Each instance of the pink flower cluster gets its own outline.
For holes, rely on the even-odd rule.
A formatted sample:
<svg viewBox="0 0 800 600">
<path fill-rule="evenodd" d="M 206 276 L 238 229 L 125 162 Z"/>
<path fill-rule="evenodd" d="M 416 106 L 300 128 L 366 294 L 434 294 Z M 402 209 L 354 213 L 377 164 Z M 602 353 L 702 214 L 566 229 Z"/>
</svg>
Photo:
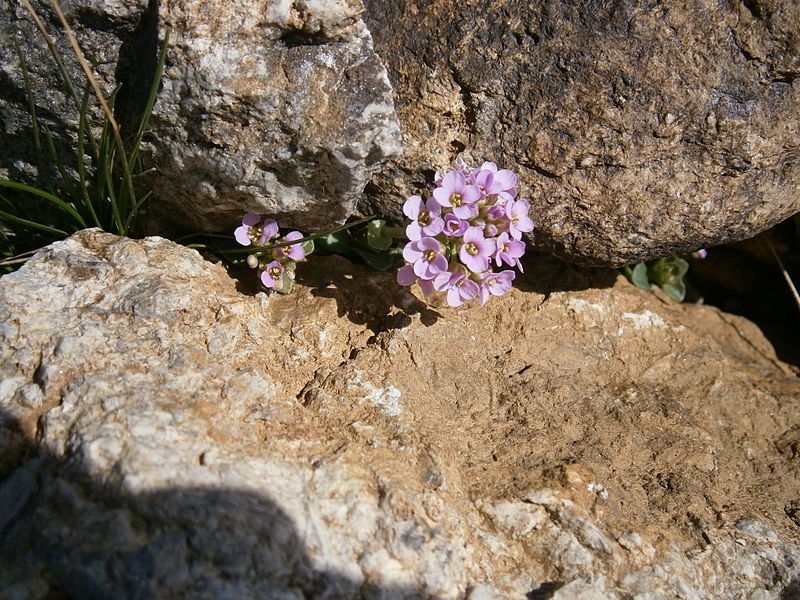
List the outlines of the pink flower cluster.
<svg viewBox="0 0 800 600">
<path fill-rule="evenodd" d="M 300 243 L 281 247 L 274 247 L 261 252 L 256 251 L 246 259 L 249 266 L 260 270 L 260 279 L 265 287 L 282 292 L 288 291 L 294 276 L 294 271 L 296 263 L 306 259 L 306 251 Z M 303 238 L 303 234 L 297 231 L 290 232 L 281 239 L 276 239 L 279 235 L 279 228 L 277 222 L 272 219 L 262 219 L 261 215 L 253 213 L 246 213 L 242 221 L 242 225 L 235 229 L 234 236 L 237 242 L 244 246 L 264 246 L 276 243 L 291 242 Z"/>
<path fill-rule="evenodd" d="M 407 264 L 398 271 L 397 281 L 406 287 L 418 282 L 425 296 L 435 292 L 446 293 L 448 305 L 455 307 L 477 297 L 484 305 L 492 295 L 500 296 L 508 292 L 515 277 L 513 269 L 494 271 L 494 267 L 517 267 L 522 271 L 520 260 L 526 250 L 521 234 L 533 231 L 533 223 L 528 216 L 529 200 L 517 197 L 517 177 L 512 171 L 498 168 L 495 163 L 485 162 L 480 168 L 472 170 L 463 162 L 437 175 L 436 186 L 430 197 L 424 200 L 419 196 L 410 196 L 402 209 L 411 222 L 405 230 L 409 241 L 402 253 Z"/>
</svg>

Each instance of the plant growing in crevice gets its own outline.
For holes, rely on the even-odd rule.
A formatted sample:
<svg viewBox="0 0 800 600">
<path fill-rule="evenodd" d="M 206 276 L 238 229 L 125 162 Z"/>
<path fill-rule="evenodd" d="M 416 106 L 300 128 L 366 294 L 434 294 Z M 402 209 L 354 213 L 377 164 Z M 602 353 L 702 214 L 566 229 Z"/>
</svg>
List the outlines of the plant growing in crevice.
<svg viewBox="0 0 800 600">
<path fill-rule="evenodd" d="M 685 278 L 689 268 L 688 262 L 677 256 L 669 256 L 646 262 L 641 262 L 633 266 L 623 267 L 622 272 L 627 278 L 638 287 L 649 290 L 652 285 L 658 285 L 669 297 L 681 303 L 686 295 L 686 283 Z"/>
<path fill-rule="evenodd" d="M 28 12 L 39 30 L 59 71 L 65 91 L 77 111 L 77 132 L 73 156 L 68 157 L 57 151 L 53 133 L 38 115 L 28 65 L 16 39 L 12 40 L 15 46 L 29 106 L 32 137 L 37 158 L 40 187 L 0 178 L 0 266 L 8 270 L 28 259 L 32 250 L 88 227 L 97 227 L 118 235 L 140 236 L 142 208 L 150 196 L 150 191 L 143 191 L 136 181 L 146 171 L 139 153 L 159 87 L 168 45 L 169 31 L 165 33 L 156 64 L 156 68 L 138 127 L 124 140 L 122 131 L 113 113 L 114 103 L 119 87 L 107 97 L 103 95 L 92 68 L 80 49 L 72 29 L 57 2 L 52 0 L 53 11 L 61 24 L 84 74 L 85 82 L 80 94 L 68 71 L 65 62 L 40 16 L 28 0 L 23 0 L 22 5 Z M 100 106 L 103 116 L 102 124 L 91 124 L 91 99 Z M 57 177 L 46 167 L 49 162 L 56 167 Z"/>
</svg>

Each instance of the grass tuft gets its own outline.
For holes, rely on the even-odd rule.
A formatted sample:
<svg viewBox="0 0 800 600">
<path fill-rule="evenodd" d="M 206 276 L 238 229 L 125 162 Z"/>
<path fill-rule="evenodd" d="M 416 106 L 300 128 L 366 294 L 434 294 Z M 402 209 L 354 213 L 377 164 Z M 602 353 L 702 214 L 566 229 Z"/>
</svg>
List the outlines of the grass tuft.
<svg viewBox="0 0 800 600">
<path fill-rule="evenodd" d="M 148 172 L 142 163 L 140 151 L 159 88 L 167 55 L 169 30 L 165 35 L 159 51 L 156 68 L 142 116 L 135 131 L 126 144 L 119 125 L 113 114 L 114 101 L 119 91 L 119 86 L 107 97 L 103 95 L 92 65 L 87 61 L 67 20 L 56 0 L 52 0 L 53 11 L 61 24 L 84 75 L 85 84 L 80 97 L 53 38 L 46 29 L 45 22 L 28 0 L 22 0 L 22 7 L 29 12 L 44 40 L 61 76 L 62 82 L 77 111 L 78 123 L 76 146 L 68 157 L 59 152 L 52 131 L 39 119 L 28 67 L 17 39 L 13 39 L 28 100 L 32 133 L 41 187 L 0 178 L 0 243 L 0 268 L 8 270 L 28 259 L 36 248 L 64 238 L 81 229 L 92 226 L 120 235 L 137 236 L 141 234 L 141 213 L 152 193 L 136 185 L 136 179 Z M 92 105 L 99 105 L 103 115 L 102 123 L 93 123 L 90 116 Z"/>
</svg>

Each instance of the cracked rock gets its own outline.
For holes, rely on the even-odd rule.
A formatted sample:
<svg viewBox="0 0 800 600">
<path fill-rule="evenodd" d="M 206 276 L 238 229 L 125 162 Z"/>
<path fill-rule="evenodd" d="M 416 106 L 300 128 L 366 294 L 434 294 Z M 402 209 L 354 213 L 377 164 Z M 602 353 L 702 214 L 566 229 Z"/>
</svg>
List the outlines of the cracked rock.
<svg viewBox="0 0 800 600">
<path fill-rule="evenodd" d="M 430 185 L 433 173 L 461 154 L 475 164 L 491 159 L 522 176 L 521 192 L 531 197 L 535 247 L 582 264 L 617 266 L 748 238 L 800 211 L 800 160 L 797 149 L 800 138 L 800 4 L 791 0 L 717 2 L 706 0 L 689 5 L 646 4 L 624 0 L 603 3 L 526 1 L 368 0 L 366 20 L 395 87 L 397 111 L 404 129 L 406 152 L 373 180 L 366 209 L 399 218 L 402 200 Z"/>
<path fill-rule="evenodd" d="M 281 219 L 282 224 L 309 229 L 330 226 L 349 217 L 369 178 L 401 151 L 401 137 L 386 70 L 373 50 L 371 37 L 360 17 L 363 10 L 360 0 L 236 2 L 221 0 L 199 4 L 186 0 L 123 2 L 71 2 L 64 6 L 88 59 L 101 63 L 97 74 L 107 93 L 121 83 L 115 110 L 122 124 L 135 132 L 154 73 L 157 53 L 166 31 L 170 31 L 169 52 L 143 153 L 157 168 L 152 176 L 153 198 L 148 205 L 162 228 L 174 224 L 201 230 L 230 229 L 246 211 L 267 213 Z M 26 11 L 15 0 L 0 11 L 0 34 L 5 40 L 17 35 L 31 68 L 33 86 L 42 119 L 53 131 L 62 156 L 69 156 L 76 137 L 77 111 L 65 94 L 54 63 Z M 0 173 L 15 179 L 30 180 L 36 163 L 24 84 L 13 44 L 0 45 L 0 124 L 11 143 L 0 149 Z M 62 33 L 49 17 L 48 2 L 34 1 L 58 42 L 79 89 L 83 79 Z"/>
<path fill-rule="evenodd" d="M 610 598 L 786 598 L 800 576 L 800 535 L 791 507 L 800 502 L 798 461 L 779 444 L 800 419 L 800 383 L 751 323 L 708 307 L 674 304 L 628 284 L 612 270 L 577 269 L 545 258 L 527 261 L 517 288 L 485 305 L 456 310 L 423 303 L 389 274 L 367 271 L 338 257 L 318 257 L 300 266 L 291 296 L 244 293 L 253 274 L 239 282 L 192 250 L 156 237 L 135 241 L 89 229 L 45 249 L 17 272 L 0 278 L 0 592 L 2 598 L 103 597 L 284 598 Z M 685 458 L 714 451 L 717 469 L 702 469 Z"/>
</svg>

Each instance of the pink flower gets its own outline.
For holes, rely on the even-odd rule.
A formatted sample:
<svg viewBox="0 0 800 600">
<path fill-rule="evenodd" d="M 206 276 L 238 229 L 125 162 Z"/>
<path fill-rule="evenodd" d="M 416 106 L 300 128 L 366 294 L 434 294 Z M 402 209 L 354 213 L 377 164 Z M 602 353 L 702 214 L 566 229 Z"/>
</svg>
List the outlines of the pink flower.
<svg viewBox="0 0 800 600">
<path fill-rule="evenodd" d="M 489 266 L 489 260 L 496 250 L 496 244 L 494 239 L 484 239 L 482 228 L 476 227 L 470 227 L 464 235 L 462 239 L 463 243 L 460 248 L 458 254 L 461 261 L 469 270 L 475 273 L 481 273 L 487 270 Z"/>
<path fill-rule="evenodd" d="M 467 271 L 462 267 L 456 266 L 452 272 L 445 272 L 439 275 L 434 279 L 433 286 L 437 291 L 447 291 L 447 301 L 449 306 L 453 307 L 457 307 L 476 297 L 480 290 L 480 286 L 469 278 Z"/>
<path fill-rule="evenodd" d="M 521 239 L 523 233 L 532 231 L 534 227 L 532 220 L 528 217 L 529 207 L 529 200 L 522 198 L 516 201 L 510 200 L 506 204 L 506 214 L 509 221 L 509 230 L 512 238 L 517 240 Z"/>
<path fill-rule="evenodd" d="M 490 273 L 485 275 L 481 280 L 480 293 L 481 304 L 484 305 L 488 300 L 491 295 L 496 296 L 501 296 L 508 292 L 512 288 L 512 283 L 515 277 L 515 271 L 507 270 L 499 273 Z"/>
<path fill-rule="evenodd" d="M 413 266 L 413 271 L 418 278 L 428 280 L 432 279 L 437 275 L 446 270 L 448 265 L 447 260 L 443 255 L 443 248 L 439 241 L 430 237 L 424 237 L 419 240 L 409 242 L 405 247 L 403 251 L 403 256 L 405 260 Z"/>
<path fill-rule="evenodd" d="M 270 289 L 279 288 L 281 287 L 285 270 L 283 265 L 278 261 L 276 260 L 269 263 L 260 276 L 262 282 L 264 286 Z"/>
<path fill-rule="evenodd" d="M 242 225 L 234 230 L 234 236 L 237 242 L 244 246 L 248 246 L 254 243 L 258 245 L 264 245 L 271 239 L 278 235 L 278 227 L 276 222 L 271 219 L 267 219 L 261 225 L 261 216 L 255 213 L 246 213 L 242 220 Z"/>
<path fill-rule="evenodd" d="M 297 262 L 305 260 L 305 250 L 301 244 L 294 244 L 289 246 L 277 248 L 276 249 L 278 256 L 282 258 L 287 258 L 293 261 Z M 302 239 L 303 234 L 297 231 L 293 231 L 286 235 L 282 240 L 284 242 L 288 242 Z"/>
<path fill-rule="evenodd" d="M 533 231 L 533 222 L 529 217 L 530 202 L 524 198 L 517 199 L 517 176 L 509 169 L 499 169 L 495 163 L 486 162 L 478 169 L 472 169 L 460 158 L 453 167 L 437 172 L 432 197 L 423 202 L 423 196 L 411 196 L 404 205 L 404 212 L 411 221 L 405 231 L 410 241 L 402 252 L 407 264 L 398 271 L 397 280 L 402 285 L 408 286 L 419 283 L 426 295 L 434 291 L 446 294 L 449 306 L 459 306 L 478 296 L 483 304 L 492 296 L 501 296 L 509 291 L 516 273 L 510 270 L 495 273 L 492 268 L 507 266 L 522 269 L 521 258 L 526 250 L 523 234 Z"/>
<path fill-rule="evenodd" d="M 485 162 L 475 176 L 475 180 L 476 184 L 485 196 L 499 195 L 505 201 L 513 199 L 516 195 L 516 188 L 517 176 L 511 171 L 506 169 L 498 170 L 496 164 L 491 162 Z"/>
<path fill-rule="evenodd" d="M 466 232 L 469 227 L 469 222 L 462 219 L 451 213 L 448 213 L 445 217 L 443 223 L 443 231 L 446 236 L 451 237 L 461 237 Z"/>
<path fill-rule="evenodd" d="M 406 227 L 406 234 L 409 240 L 415 241 L 420 239 L 423 235 L 433 237 L 440 233 L 444 225 L 444 223 L 440 216 L 441 212 L 441 207 L 433 197 L 424 202 L 420 196 L 415 195 L 408 198 L 403 207 L 404 214 L 413 221 Z"/>
<path fill-rule="evenodd" d="M 474 185 L 468 185 L 463 174 L 456 171 L 450 171 L 444 177 L 441 183 L 441 187 L 437 187 L 433 192 L 434 199 L 442 206 L 451 208 L 453 214 L 463 219 L 469 219 L 475 215 L 475 208 L 471 206 L 481 198 L 481 193 L 478 187 Z"/>
<path fill-rule="evenodd" d="M 432 280 L 419 279 L 414 272 L 413 265 L 406 265 L 398 270 L 397 277 L 398 283 L 403 286 L 410 286 L 416 283 L 418 283 L 424 295 L 429 296 L 434 292 Z"/>
<path fill-rule="evenodd" d="M 494 257 L 496 265 L 499 267 L 504 263 L 512 267 L 517 266 L 521 272 L 524 272 L 519 258 L 523 256 L 525 252 L 525 243 L 519 240 L 514 240 L 510 239 L 509 234 L 504 232 L 496 240 L 497 249 Z"/>
</svg>

